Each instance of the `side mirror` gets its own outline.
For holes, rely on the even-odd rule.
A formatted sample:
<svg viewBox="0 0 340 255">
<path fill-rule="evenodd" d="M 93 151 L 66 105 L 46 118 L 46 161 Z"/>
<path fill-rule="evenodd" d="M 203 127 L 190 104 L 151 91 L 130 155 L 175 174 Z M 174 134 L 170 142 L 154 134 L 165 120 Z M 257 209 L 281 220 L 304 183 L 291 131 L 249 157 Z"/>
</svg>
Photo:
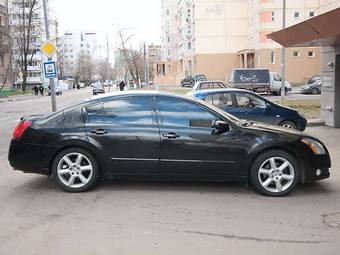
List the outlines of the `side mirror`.
<svg viewBox="0 0 340 255">
<path fill-rule="evenodd" d="M 266 103 L 265 107 L 267 111 L 270 111 L 272 107 L 271 108 L 271 104 L 267 103 Z"/>
<path fill-rule="evenodd" d="M 217 121 L 213 121 L 212 128 L 214 128 L 213 134 L 218 135 L 226 132 L 230 130 L 230 129 L 229 125 L 225 122 L 220 120 L 215 120 Z"/>
</svg>

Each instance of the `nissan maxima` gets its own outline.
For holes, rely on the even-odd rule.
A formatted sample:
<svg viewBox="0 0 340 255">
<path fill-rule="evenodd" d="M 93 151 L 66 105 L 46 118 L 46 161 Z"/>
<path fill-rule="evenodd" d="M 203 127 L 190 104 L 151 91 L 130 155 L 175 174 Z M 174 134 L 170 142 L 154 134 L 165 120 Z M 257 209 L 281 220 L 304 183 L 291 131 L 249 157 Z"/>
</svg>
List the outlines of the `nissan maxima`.
<svg viewBox="0 0 340 255">
<path fill-rule="evenodd" d="M 117 94 L 112 94 L 92 98 L 46 116 L 32 116 L 22 118 L 14 131 L 9 151 L 9 162 L 15 170 L 52 176 L 61 188 L 70 192 L 79 192 L 88 190 L 104 179 L 124 179 L 210 181 L 208 182 L 224 181 L 250 182 L 258 192 L 271 196 L 282 196 L 291 192 L 298 184 L 328 178 L 331 165 L 330 156 L 324 144 L 318 139 L 300 132 L 241 120 L 201 100 L 172 94 L 156 92 L 125 92 Z"/>
</svg>

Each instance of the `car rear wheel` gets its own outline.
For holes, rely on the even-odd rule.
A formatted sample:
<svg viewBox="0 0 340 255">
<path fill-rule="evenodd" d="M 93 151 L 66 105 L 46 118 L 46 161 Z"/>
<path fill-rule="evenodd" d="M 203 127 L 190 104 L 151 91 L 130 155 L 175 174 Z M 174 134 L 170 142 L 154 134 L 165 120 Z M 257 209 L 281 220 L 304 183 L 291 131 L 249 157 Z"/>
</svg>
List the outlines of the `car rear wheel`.
<svg viewBox="0 0 340 255">
<path fill-rule="evenodd" d="M 52 169 L 53 175 L 57 183 L 60 187 L 66 191 L 71 192 L 82 192 L 88 190 L 94 186 L 97 182 L 99 173 L 99 169 L 97 161 L 93 155 L 85 150 L 78 148 L 71 148 L 63 151 L 58 154 L 55 158 L 52 165 Z"/>
<path fill-rule="evenodd" d="M 313 88 L 312 91 L 311 91 L 313 95 L 315 95 L 319 94 L 319 90 L 317 88 Z"/>
<path fill-rule="evenodd" d="M 284 151 L 278 150 L 271 150 L 265 152 L 256 158 L 251 168 L 251 182 L 255 189 L 259 192 L 265 195 L 278 197 L 286 195 L 294 189 L 298 183 L 299 176 L 298 165 L 297 160 L 290 154 Z"/>
<path fill-rule="evenodd" d="M 297 127 L 295 123 L 291 121 L 284 121 L 280 123 L 280 126 L 288 129 L 297 129 Z"/>
</svg>

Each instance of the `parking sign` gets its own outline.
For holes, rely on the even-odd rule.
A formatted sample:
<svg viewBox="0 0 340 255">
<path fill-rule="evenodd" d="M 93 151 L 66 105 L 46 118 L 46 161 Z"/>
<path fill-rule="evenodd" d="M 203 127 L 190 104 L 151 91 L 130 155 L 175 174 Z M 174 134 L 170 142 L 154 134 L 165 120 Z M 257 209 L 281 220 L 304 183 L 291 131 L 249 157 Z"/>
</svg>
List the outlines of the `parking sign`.
<svg viewBox="0 0 340 255">
<path fill-rule="evenodd" d="M 56 63 L 55 61 L 47 61 L 49 62 L 44 62 L 43 67 L 44 65 L 44 74 L 46 78 L 55 78 L 57 76 Z"/>
</svg>

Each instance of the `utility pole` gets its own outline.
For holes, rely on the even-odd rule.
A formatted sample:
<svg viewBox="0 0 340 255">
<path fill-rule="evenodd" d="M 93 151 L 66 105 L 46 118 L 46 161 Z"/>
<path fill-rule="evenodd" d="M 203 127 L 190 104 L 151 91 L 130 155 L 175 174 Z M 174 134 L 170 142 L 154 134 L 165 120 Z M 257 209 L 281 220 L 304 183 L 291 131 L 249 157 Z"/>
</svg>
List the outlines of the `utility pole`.
<svg viewBox="0 0 340 255">
<path fill-rule="evenodd" d="M 51 93 L 51 97 L 52 111 L 54 112 L 57 110 L 56 99 L 55 89 L 54 78 L 49 78 L 50 88 Z M 43 8 L 44 16 L 45 30 L 46 40 L 50 40 L 49 24 L 48 20 L 47 5 L 46 0 L 43 0 Z M 52 59 L 53 58 L 49 57 L 48 60 L 51 61 Z"/>
<path fill-rule="evenodd" d="M 109 59 L 109 44 L 108 33 L 106 36 L 106 49 L 107 53 L 106 60 L 106 67 L 105 69 L 108 82 L 109 80 L 109 70 L 110 72 L 109 68 L 110 70 L 109 65 L 110 65 L 109 62 L 110 64 Z M 111 83 L 110 85 L 110 83 L 108 84 L 109 92 L 110 92 Z"/>
<path fill-rule="evenodd" d="M 147 86 L 148 84 L 148 69 L 147 65 L 146 50 L 146 43 L 144 43 L 144 55 L 143 53 L 144 57 L 144 81 Z"/>
<path fill-rule="evenodd" d="M 282 47 L 281 54 L 281 98 L 283 101 L 286 93 L 285 88 L 285 73 L 286 55 L 286 49 L 283 45 Z M 282 29 L 285 29 L 286 25 L 286 0 L 283 0 L 282 17 Z"/>
</svg>

